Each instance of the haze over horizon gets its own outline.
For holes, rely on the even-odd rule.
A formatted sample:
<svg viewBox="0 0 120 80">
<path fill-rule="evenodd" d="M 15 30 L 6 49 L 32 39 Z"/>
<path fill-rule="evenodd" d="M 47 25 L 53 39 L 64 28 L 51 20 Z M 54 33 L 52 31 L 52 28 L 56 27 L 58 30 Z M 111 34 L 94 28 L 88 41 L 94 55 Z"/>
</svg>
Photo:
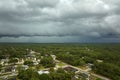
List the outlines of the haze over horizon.
<svg viewBox="0 0 120 80">
<path fill-rule="evenodd" d="M 120 41 L 120 0 L 0 0 L 0 42 L 26 42 L 47 43 L 61 43 L 78 42 L 82 43 L 83 42 L 112 42 L 119 43 Z"/>
</svg>

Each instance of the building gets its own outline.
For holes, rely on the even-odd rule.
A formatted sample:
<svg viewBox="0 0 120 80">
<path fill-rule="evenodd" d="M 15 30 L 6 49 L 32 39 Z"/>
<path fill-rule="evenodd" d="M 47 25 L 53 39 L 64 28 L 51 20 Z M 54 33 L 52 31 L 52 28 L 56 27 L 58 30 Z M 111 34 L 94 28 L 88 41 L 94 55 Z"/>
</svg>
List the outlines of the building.
<svg viewBox="0 0 120 80">
<path fill-rule="evenodd" d="M 72 67 L 68 66 L 64 68 L 64 70 L 70 72 L 75 72 L 79 70 L 76 69 Z"/>
<path fill-rule="evenodd" d="M 38 71 L 38 73 L 39 75 L 44 74 L 49 74 L 49 71 L 45 70 L 42 70 Z"/>
</svg>

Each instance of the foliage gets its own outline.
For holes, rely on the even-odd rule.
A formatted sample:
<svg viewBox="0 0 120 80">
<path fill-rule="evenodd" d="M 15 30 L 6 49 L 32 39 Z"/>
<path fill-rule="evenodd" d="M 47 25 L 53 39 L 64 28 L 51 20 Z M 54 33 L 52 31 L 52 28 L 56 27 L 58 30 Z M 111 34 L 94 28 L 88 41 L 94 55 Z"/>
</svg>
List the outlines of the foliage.
<svg viewBox="0 0 120 80">
<path fill-rule="evenodd" d="M 108 77 L 113 79 L 114 80 L 119 80 L 119 76 L 120 76 L 118 72 L 119 72 L 120 66 L 120 44 L 102 44 L 104 43 L 97 44 L 93 43 L 95 44 L 0 44 L 0 59 L 4 59 L 8 58 L 12 59 L 13 58 L 23 58 L 30 52 L 26 50 L 26 49 L 35 51 L 41 53 L 41 56 L 47 56 L 42 58 L 43 62 L 41 60 L 41 64 L 45 66 L 46 67 L 53 66 L 54 62 L 52 59 L 46 59 L 50 54 L 53 54 L 57 56 L 57 60 L 58 59 L 72 65 L 78 66 L 83 65 L 88 63 L 92 63 L 96 66 L 93 67 L 94 72 L 95 72 Z M 96 60 L 101 60 L 104 62 L 102 63 L 96 63 Z M 53 63 L 52 65 L 49 63 Z M 45 57 L 46 60 L 44 60 Z M 49 65 L 46 64 L 48 63 Z M 39 56 L 38 58 L 40 58 Z M 44 62 L 46 63 L 43 63 Z M 113 77 L 114 76 L 116 77 Z"/>
<path fill-rule="evenodd" d="M 27 69 L 29 70 L 24 70 L 20 71 L 17 77 L 21 80 L 71 80 L 71 79 L 74 75 L 70 73 L 66 73 L 63 69 L 58 69 L 58 71 L 51 72 L 50 74 L 42 74 L 40 75 L 37 73 L 38 72 L 32 69 Z"/>
<path fill-rule="evenodd" d="M 33 61 L 28 60 L 24 62 L 24 65 L 33 66 Z"/>
<path fill-rule="evenodd" d="M 9 61 L 9 63 L 14 63 L 14 64 L 18 62 L 18 59 L 14 58 L 11 58 Z"/>
<path fill-rule="evenodd" d="M 55 64 L 52 57 L 51 56 L 47 56 L 47 57 L 42 58 L 40 62 L 40 64 L 42 64 L 45 68 L 50 67 L 54 67 L 55 65 Z"/>
<path fill-rule="evenodd" d="M 2 65 L 0 63 L 0 72 L 2 69 Z"/>
<path fill-rule="evenodd" d="M 120 80 L 120 68 L 119 67 L 109 63 L 95 63 L 94 67 L 93 68 L 93 69 L 96 73 L 101 74 L 105 76 L 109 77 L 114 80 Z"/>
<path fill-rule="evenodd" d="M 21 80 L 39 80 L 39 75 L 35 70 L 31 69 L 26 69 L 28 70 L 21 70 L 18 75 L 18 78 Z"/>
<path fill-rule="evenodd" d="M 70 54 L 58 54 L 57 57 L 57 59 L 61 60 L 67 63 L 72 65 L 77 66 L 85 65 L 85 63 L 80 57 Z"/>
</svg>

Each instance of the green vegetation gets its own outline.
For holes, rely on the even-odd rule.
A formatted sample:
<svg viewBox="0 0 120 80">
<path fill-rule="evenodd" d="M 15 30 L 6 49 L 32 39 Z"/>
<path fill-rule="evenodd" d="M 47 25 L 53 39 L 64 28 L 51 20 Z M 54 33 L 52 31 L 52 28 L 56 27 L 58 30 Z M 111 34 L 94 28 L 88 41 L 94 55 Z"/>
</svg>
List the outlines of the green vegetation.
<svg viewBox="0 0 120 80">
<path fill-rule="evenodd" d="M 28 60 L 24 62 L 24 65 L 33 66 L 33 61 Z"/>
<path fill-rule="evenodd" d="M 9 60 L 9 63 L 14 63 L 14 64 L 18 62 L 18 59 L 12 58 Z"/>
<path fill-rule="evenodd" d="M 2 69 L 2 65 L 0 63 L 0 72 Z"/>
<path fill-rule="evenodd" d="M 61 66 L 65 66 L 66 64 L 62 62 L 60 62 L 56 65 Z"/>
<path fill-rule="evenodd" d="M 57 54 L 57 59 L 62 60 L 62 61 L 75 66 L 85 65 L 85 62 L 83 61 L 84 60 L 79 57 L 75 55 L 69 54 Z"/>
<path fill-rule="evenodd" d="M 39 75 L 35 70 L 31 69 L 26 69 L 28 70 L 21 70 L 18 75 L 18 78 L 21 80 L 39 80 Z"/>
<path fill-rule="evenodd" d="M 45 68 L 54 67 L 55 65 L 55 64 L 52 57 L 50 56 L 46 56 L 42 58 L 40 62 L 40 64 L 42 64 Z"/>
<path fill-rule="evenodd" d="M 54 67 L 55 66 L 55 62 L 53 60 L 51 56 L 50 58 L 50 54 L 52 54 L 56 55 L 57 59 L 66 63 L 70 64 L 74 66 L 80 66 L 87 65 L 89 63 L 93 64 L 92 70 L 96 73 L 107 77 L 112 79 L 113 80 L 119 80 L 120 78 L 120 44 L 104 44 L 100 43 L 102 44 L 0 44 L 0 60 L 3 59 L 9 58 L 11 63 L 17 62 L 17 61 L 13 59 L 18 58 L 25 58 L 25 55 L 29 54 L 30 51 L 28 50 L 32 50 L 39 53 L 41 54 L 36 54 L 37 58 L 40 59 L 41 59 L 39 66 L 40 65 L 46 68 L 50 67 Z M 60 76 L 58 76 L 54 76 L 54 78 L 61 76 L 60 77 L 64 78 L 62 74 L 60 73 L 55 72 L 50 74 L 52 77 L 54 74 L 59 75 Z M 29 65 L 33 64 L 30 62 L 25 62 L 25 64 Z M 49 75 L 43 74 L 45 75 L 41 75 L 41 77 L 47 76 L 50 77 Z M 40 66 L 35 67 L 39 69 Z M 66 76 L 68 75 L 69 77 L 69 74 L 66 74 Z M 43 57 L 43 58 L 41 57 L 42 55 Z M 30 71 L 26 72 L 29 73 L 29 72 Z M 37 76 L 36 74 L 35 78 Z M 60 80 L 58 79 L 56 79 L 56 80 Z M 60 65 L 62 65 L 61 63 Z"/>
<path fill-rule="evenodd" d="M 66 73 L 63 69 L 59 69 L 56 71 L 54 71 L 49 74 L 43 74 L 39 75 L 35 70 L 31 69 L 26 69 L 28 70 L 24 70 L 20 71 L 17 77 L 19 78 L 17 79 L 24 80 L 71 80 L 71 79 L 74 75 L 71 73 Z"/>
<path fill-rule="evenodd" d="M 101 74 L 105 76 L 107 76 L 113 79 L 114 80 L 120 80 L 120 68 L 118 66 L 108 63 L 95 63 L 95 67 L 94 65 L 93 70 L 97 73 Z"/>
</svg>

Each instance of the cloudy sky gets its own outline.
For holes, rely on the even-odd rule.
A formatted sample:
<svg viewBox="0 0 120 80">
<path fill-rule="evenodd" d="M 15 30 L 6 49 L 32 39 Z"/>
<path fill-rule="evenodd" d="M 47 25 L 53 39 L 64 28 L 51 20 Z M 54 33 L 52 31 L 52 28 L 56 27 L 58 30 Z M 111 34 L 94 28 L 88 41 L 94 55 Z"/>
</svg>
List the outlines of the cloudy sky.
<svg viewBox="0 0 120 80">
<path fill-rule="evenodd" d="M 0 42 L 38 42 L 42 43 L 49 42 L 98 42 L 120 42 L 120 0 L 0 0 Z"/>
</svg>

